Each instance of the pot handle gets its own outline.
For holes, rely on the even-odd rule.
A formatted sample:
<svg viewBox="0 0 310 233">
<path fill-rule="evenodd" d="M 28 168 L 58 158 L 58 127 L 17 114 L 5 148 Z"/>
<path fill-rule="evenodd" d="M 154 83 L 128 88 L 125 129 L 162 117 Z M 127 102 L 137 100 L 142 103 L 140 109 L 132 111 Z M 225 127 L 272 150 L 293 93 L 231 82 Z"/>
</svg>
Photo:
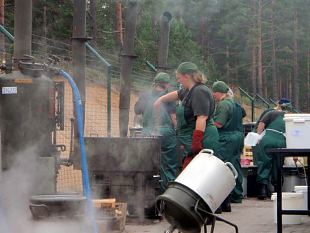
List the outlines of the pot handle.
<svg viewBox="0 0 310 233">
<path fill-rule="evenodd" d="M 238 173 L 236 169 L 234 167 L 230 162 L 225 162 L 225 165 L 231 170 L 233 174 L 235 179 L 237 179 L 238 175 Z"/>
<path fill-rule="evenodd" d="M 214 151 L 211 149 L 203 149 L 199 152 L 202 153 L 207 153 L 213 155 L 214 155 Z"/>
</svg>

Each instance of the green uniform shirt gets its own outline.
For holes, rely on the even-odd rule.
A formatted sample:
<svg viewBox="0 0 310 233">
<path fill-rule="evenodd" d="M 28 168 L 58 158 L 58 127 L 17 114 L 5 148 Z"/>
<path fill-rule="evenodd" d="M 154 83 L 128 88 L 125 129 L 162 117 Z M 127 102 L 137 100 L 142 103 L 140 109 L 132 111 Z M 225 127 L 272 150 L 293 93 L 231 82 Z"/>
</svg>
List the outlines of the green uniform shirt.
<svg viewBox="0 0 310 233">
<path fill-rule="evenodd" d="M 214 121 L 220 123 L 223 127 L 232 117 L 234 105 L 233 107 L 233 101 L 230 99 L 225 99 L 221 101 L 220 101 L 217 106 L 214 118 Z"/>
</svg>

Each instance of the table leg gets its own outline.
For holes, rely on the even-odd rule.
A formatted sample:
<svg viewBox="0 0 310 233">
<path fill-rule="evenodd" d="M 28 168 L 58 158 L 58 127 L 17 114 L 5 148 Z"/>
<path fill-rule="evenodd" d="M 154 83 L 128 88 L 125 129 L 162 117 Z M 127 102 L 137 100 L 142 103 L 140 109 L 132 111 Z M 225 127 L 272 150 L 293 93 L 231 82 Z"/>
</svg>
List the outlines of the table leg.
<svg viewBox="0 0 310 233">
<path fill-rule="evenodd" d="M 277 161 L 276 165 L 277 163 L 277 233 L 282 233 L 282 168 L 283 160 L 282 156 L 278 155 L 279 156 L 276 156 Z"/>
<path fill-rule="evenodd" d="M 307 185 L 306 183 L 307 187 L 307 198 L 308 206 L 307 208 L 308 212 L 308 216 L 310 216 L 310 211 L 309 213 L 310 209 L 310 183 L 309 185 L 310 179 L 310 171 L 309 167 L 310 159 L 310 155 L 308 155 L 307 158 Z"/>
</svg>

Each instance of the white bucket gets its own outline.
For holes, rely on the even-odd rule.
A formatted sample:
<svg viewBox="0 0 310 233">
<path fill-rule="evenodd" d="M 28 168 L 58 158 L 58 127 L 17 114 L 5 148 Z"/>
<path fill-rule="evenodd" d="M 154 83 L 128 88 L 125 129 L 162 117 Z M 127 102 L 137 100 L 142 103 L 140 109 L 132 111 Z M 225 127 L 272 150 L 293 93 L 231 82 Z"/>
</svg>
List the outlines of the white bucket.
<svg viewBox="0 0 310 233">
<path fill-rule="evenodd" d="M 303 194 L 301 193 L 285 192 L 283 193 L 282 194 L 282 209 L 285 210 L 302 210 L 304 202 L 303 201 Z M 302 216 L 300 215 L 282 215 L 282 223 L 285 224 L 301 224 Z M 274 206 L 274 223 L 277 223 L 277 193 L 273 193 L 271 200 L 273 200 Z"/>
<path fill-rule="evenodd" d="M 303 210 L 307 210 L 308 206 L 307 194 L 308 192 L 308 186 L 295 186 L 294 189 L 295 192 L 298 193 L 302 193 L 303 195 Z"/>
<path fill-rule="evenodd" d="M 310 148 L 309 138 L 310 136 L 310 114 L 285 114 L 284 118 L 286 130 L 286 142 L 287 148 Z"/>
</svg>

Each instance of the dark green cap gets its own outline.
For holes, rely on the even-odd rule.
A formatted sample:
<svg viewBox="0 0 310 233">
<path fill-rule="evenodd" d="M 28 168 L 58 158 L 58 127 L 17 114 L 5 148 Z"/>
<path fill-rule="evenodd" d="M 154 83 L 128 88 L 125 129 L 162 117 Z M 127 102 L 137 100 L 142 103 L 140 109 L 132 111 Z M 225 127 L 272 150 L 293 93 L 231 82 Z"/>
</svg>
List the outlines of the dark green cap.
<svg viewBox="0 0 310 233">
<path fill-rule="evenodd" d="M 182 74 L 186 74 L 199 71 L 197 65 L 193 64 L 195 63 L 188 62 L 184 62 L 180 64 L 177 69 L 177 72 Z"/>
<path fill-rule="evenodd" d="M 214 92 L 227 93 L 229 89 L 229 87 L 225 82 L 221 81 L 216 81 L 218 82 L 214 82 L 212 87 L 212 91 Z"/>
<path fill-rule="evenodd" d="M 155 76 L 154 81 L 156 83 L 170 83 L 170 78 L 169 74 L 162 72 L 159 73 Z"/>
</svg>

